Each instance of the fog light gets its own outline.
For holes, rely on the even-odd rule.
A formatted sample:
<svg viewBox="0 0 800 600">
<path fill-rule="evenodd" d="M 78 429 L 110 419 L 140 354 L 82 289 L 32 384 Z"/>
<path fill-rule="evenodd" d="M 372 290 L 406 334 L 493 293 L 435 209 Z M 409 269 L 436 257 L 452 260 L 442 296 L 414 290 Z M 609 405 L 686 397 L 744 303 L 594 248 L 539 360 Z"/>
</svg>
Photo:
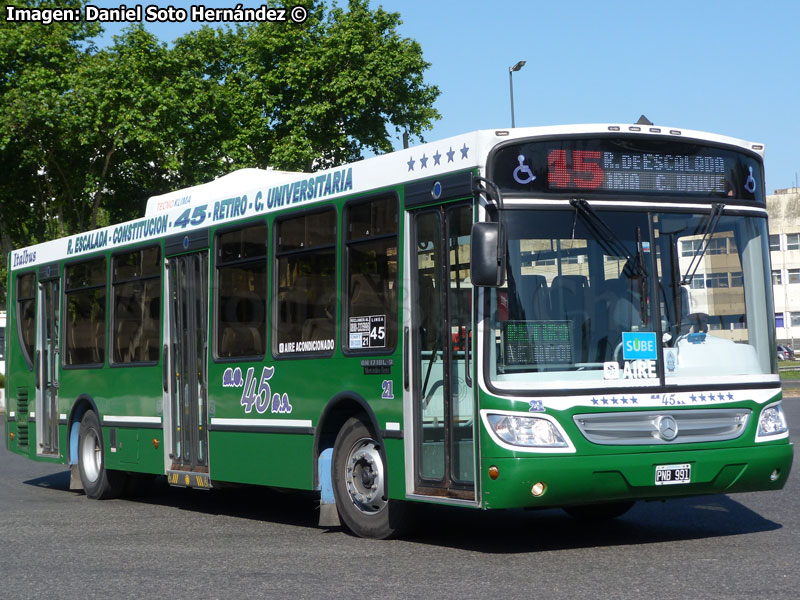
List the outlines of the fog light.
<svg viewBox="0 0 800 600">
<path fill-rule="evenodd" d="M 499 476 L 499 469 L 495 466 L 490 466 L 488 470 L 489 475 L 492 480 L 496 480 Z"/>
<path fill-rule="evenodd" d="M 778 480 L 780 476 L 780 469 L 776 469 L 771 473 L 770 477 L 770 481 L 774 482 Z"/>
<path fill-rule="evenodd" d="M 531 487 L 531 492 L 534 497 L 538 497 L 543 495 L 546 489 L 545 483 L 541 482 L 537 482 Z"/>
</svg>

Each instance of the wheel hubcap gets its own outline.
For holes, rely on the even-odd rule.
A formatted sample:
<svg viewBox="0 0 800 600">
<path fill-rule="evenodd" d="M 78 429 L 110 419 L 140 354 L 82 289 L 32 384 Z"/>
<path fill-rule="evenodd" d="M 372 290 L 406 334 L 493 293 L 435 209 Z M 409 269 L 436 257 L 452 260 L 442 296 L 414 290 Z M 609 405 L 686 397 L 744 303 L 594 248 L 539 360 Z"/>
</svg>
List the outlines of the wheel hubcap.
<svg viewBox="0 0 800 600">
<path fill-rule="evenodd" d="M 373 439 L 362 439 L 354 444 L 348 456 L 346 467 L 346 475 L 345 479 L 348 492 L 353 503 L 361 512 L 369 514 L 378 512 L 386 506 L 384 470 L 378 444 Z"/>
<path fill-rule="evenodd" d="M 101 468 L 101 448 L 96 433 L 92 430 L 88 430 L 81 442 L 81 449 L 80 454 L 81 462 L 85 476 L 92 482 L 96 481 L 99 476 Z"/>
</svg>

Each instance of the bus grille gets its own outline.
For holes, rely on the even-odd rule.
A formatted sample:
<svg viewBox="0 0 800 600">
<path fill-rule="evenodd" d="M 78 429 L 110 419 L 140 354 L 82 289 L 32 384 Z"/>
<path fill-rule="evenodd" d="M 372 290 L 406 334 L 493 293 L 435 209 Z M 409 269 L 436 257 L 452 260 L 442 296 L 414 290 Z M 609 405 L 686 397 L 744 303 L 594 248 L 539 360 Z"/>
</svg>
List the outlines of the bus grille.
<svg viewBox="0 0 800 600">
<path fill-rule="evenodd" d="M 596 444 L 607 445 L 646 445 L 673 444 L 729 440 L 737 438 L 745 431 L 751 412 L 749 409 L 702 409 L 698 410 L 630 412 L 582 414 L 573 416 L 575 423 L 587 440 Z"/>
<path fill-rule="evenodd" d="M 27 389 L 19 389 L 17 392 L 17 445 L 20 447 L 27 447 L 29 442 L 29 423 L 28 400 L 28 394 Z"/>
</svg>

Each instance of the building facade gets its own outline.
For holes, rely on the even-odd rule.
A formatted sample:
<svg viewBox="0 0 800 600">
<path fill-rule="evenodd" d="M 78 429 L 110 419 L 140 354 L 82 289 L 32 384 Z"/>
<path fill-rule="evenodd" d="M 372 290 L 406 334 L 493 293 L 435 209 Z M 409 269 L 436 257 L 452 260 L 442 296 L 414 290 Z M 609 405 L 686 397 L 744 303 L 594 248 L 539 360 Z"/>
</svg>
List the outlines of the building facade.
<svg viewBox="0 0 800 600">
<path fill-rule="evenodd" d="M 800 187 L 775 190 L 775 194 L 767 196 L 767 206 L 769 217 L 769 240 L 775 308 L 776 336 L 779 343 L 790 344 L 794 349 L 796 340 L 800 343 Z"/>
</svg>

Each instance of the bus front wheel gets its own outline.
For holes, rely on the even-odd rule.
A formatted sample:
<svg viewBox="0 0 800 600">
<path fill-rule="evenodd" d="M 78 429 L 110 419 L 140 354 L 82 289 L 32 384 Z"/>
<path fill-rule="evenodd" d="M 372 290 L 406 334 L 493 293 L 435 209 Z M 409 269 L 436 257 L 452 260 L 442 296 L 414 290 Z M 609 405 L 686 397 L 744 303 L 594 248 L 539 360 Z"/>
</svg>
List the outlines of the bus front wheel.
<svg viewBox="0 0 800 600">
<path fill-rule="evenodd" d="M 388 500 L 386 475 L 387 471 L 381 447 L 365 423 L 357 418 L 350 418 L 338 433 L 334 446 L 333 461 L 333 486 L 336 505 L 342 521 L 356 535 L 369 538 L 384 539 L 397 535 L 404 510 L 404 502 Z"/>
<path fill-rule="evenodd" d="M 106 470 L 105 465 L 102 432 L 97 415 L 89 409 L 84 415 L 81 421 L 78 436 L 78 461 L 80 476 L 85 494 L 91 499 L 108 499 L 120 496 L 125 486 L 125 473 Z"/>
</svg>

